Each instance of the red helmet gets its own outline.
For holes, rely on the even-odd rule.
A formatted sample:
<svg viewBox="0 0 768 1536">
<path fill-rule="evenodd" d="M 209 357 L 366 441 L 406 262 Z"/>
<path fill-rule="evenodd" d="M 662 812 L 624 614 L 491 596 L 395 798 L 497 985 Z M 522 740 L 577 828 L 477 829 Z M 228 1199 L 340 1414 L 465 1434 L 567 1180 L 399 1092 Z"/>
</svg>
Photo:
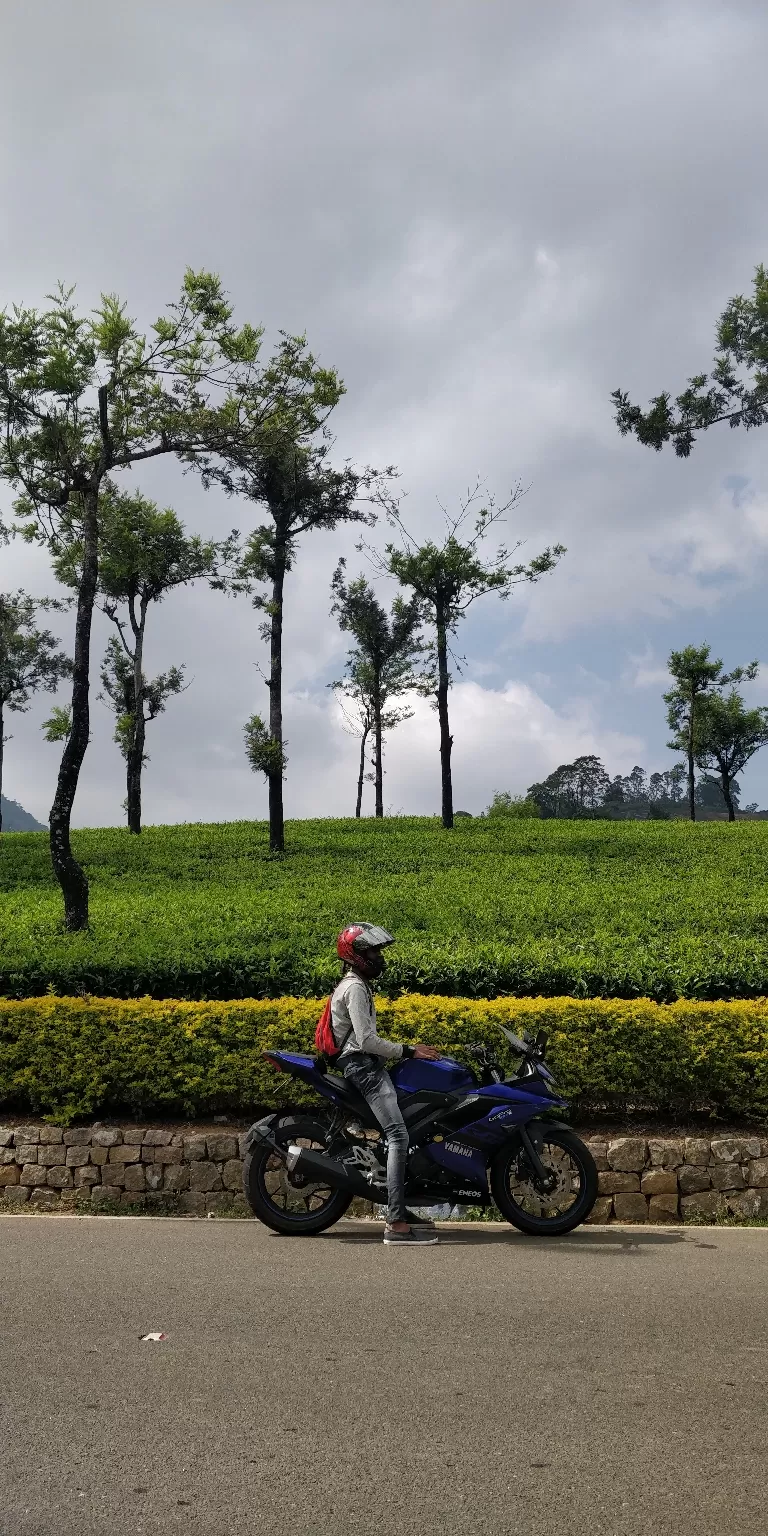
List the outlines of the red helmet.
<svg viewBox="0 0 768 1536">
<path fill-rule="evenodd" d="M 374 976 L 380 973 L 382 966 L 379 955 L 381 950 L 395 942 L 394 938 L 386 929 L 367 923 L 355 923 L 347 926 L 339 935 L 337 941 L 337 952 L 340 959 L 348 964 L 352 964 L 364 976 Z"/>
</svg>

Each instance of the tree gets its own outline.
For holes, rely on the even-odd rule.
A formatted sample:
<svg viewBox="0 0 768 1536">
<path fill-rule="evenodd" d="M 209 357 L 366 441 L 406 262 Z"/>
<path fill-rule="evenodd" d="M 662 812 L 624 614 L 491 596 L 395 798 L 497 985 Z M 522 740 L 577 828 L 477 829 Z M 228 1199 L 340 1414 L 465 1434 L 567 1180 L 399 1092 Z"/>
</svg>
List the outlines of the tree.
<svg viewBox="0 0 768 1536">
<path fill-rule="evenodd" d="M 383 740 L 385 733 L 413 715 L 410 709 L 386 708 L 388 701 L 415 689 L 421 680 L 415 669 L 417 660 L 424 648 L 418 636 L 423 617 L 423 607 L 417 596 L 408 601 L 396 597 L 390 615 L 378 601 L 372 588 L 362 575 L 347 585 L 345 578 L 346 560 L 341 558 L 332 579 L 332 614 L 337 617 L 341 629 L 353 635 L 358 645 L 348 654 L 346 679 L 330 685 L 342 693 L 347 689 L 360 700 L 359 715 L 364 731 L 361 749 L 361 774 L 364 770 L 364 753 L 367 736 L 372 732 L 376 817 L 383 817 Z M 356 815 L 360 815 L 361 781 L 359 777 Z"/>
<path fill-rule="evenodd" d="M 2 799 L 4 746 L 10 738 L 3 735 L 5 711 L 27 712 L 33 694 L 40 690 L 54 692 L 62 680 L 71 675 L 72 665 L 70 660 L 58 647 L 59 643 L 53 633 L 36 627 L 35 618 L 38 609 L 60 606 L 53 600 L 35 600 L 20 589 L 12 594 L 0 594 L 0 832 L 2 832 Z"/>
<path fill-rule="evenodd" d="M 333 530 L 340 524 L 373 522 L 376 515 L 357 504 L 394 471 L 354 470 L 348 462 L 339 470 L 326 463 L 331 441 L 324 429 L 320 439 L 303 443 L 289 432 L 276 432 L 267 448 L 252 455 L 233 455 L 231 471 L 223 479 L 228 488 L 267 508 L 271 522 L 259 526 L 247 541 L 241 572 L 247 580 L 266 584 L 268 591 L 253 598 L 254 606 L 267 615 L 260 634 L 270 647 L 269 696 L 269 720 L 255 713 L 245 725 L 246 752 L 252 769 L 263 773 L 268 781 L 270 850 L 281 854 L 285 849 L 283 787 L 287 760 L 283 730 L 282 684 L 285 577 L 294 564 L 301 536 L 314 530 Z M 343 385 L 337 381 L 333 403 L 343 394 Z"/>
<path fill-rule="evenodd" d="M 397 504 L 389 503 L 386 515 L 401 537 L 400 547 L 388 543 L 383 557 L 371 552 L 377 569 L 394 577 L 424 605 L 434 626 L 434 640 L 428 648 L 433 665 L 424 689 L 433 698 L 439 719 L 443 828 L 452 829 L 454 818 L 451 758 L 453 743 L 449 720 L 448 697 L 452 679 L 449 661 L 449 644 L 469 606 L 478 598 L 491 592 L 506 600 L 516 584 L 536 582 L 546 573 L 552 570 L 565 550 L 560 544 L 547 549 L 527 564 L 509 565 L 510 552 L 501 547 L 493 558 L 484 563 L 479 550 L 488 532 L 519 500 L 524 492 L 519 485 L 502 506 L 497 507 L 492 496 L 476 515 L 472 537 L 461 536 L 481 491 L 480 482 L 462 500 L 458 514 L 452 518 L 443 510 L 447 534 L 440 545 L 431 540 L 419 545 L 403 524 Z M 460 671 L 460 663 L 453 657 L 454 664 Z"/>
<path fill-rule="evenodd" d="M 494 795 L 492 801 L 483 814 L 488 818 L 497 819 L 533 819 L 541 817 L 541 809 L 537 802 L 528 796 L 514 795 L 505 791 L 496 791 Z M 456 812 L 457 817 L 463 813 Z"/>
<path fill-rule="evenodd" d="M 689 817 L 693 822 L 696 818 L 695 781 L 694 766 L 695 762 L 698 716 L 703 699 L 726 687 L 755 677 L 758 667 L 757 661 L 744 668 L 737 668 L 729 674 L 722 673 L 722 660 L 710 661 L 710 647 L 705 645 L 700 647 L 688 646 L 684 650 L 671 652 L 668 664 L 675 685 L 663 696 L 667 709 L 667 721 L 674 735 L 668 744 L 671 750 L 685 752 L 687 761 Z"/>
<path fill-rule="evenodd" d="M 116 626 L 117 634 L 110 639 L 100 673 L 104 694 L 117 715 L 115 739 L 127 763 L 127 819 L 130 832 L 141 832 L 141 791 L 146 727 L 164 708 L 169 697 L 184 691 L 183 668 L 174 667 L 148 683 L 143 671 L 146 622 L 150 605 L 158 603 L 173 589 L 204 578 L 217 590 L 244 589 L 236 574 L 239 552 L 237 531 L 221 542 L 188 535 L 173 509 L 159 510 L 156 504 L 139 494 L 123 494 L 107 479 L 102 488 L 98 595 L 97 604 Z M 83 541 L 79 533 L 68 540 L 52 563 L 59 581 L 77 590 L 82 576 Z"/>
<path fill-rule="evenodd" d="M 736 296 L 730 300 L 718 323 L 714 366 L 710 375 L 700 374 L 689 379 L 688 388 L 676 398 L 674 408 L 670 406 L 670 395 L 666 391 L 653 399 L 647 412 L 630 403 L 627 393 L 618 389 L 611 394 L 621 435 L 634 434 L 640 442 L 660 451 L 664 443 L 671 439 L 678 457 L 689 457 L 697 433 L 725 420 L 734 428 L 741 425 L 748 430 L 768 422 L 768 270 L 761 264 L 755 271 L 753 297 Z"/>
<path fill-rule="evenodd" d="M 44 313 L 20 308 L 0 314 L 0 410 L 3 432 L 0 448 L 0 474 L 16 491 L 17 531 L 58 553 L 77 526 L 84 550 L 77 599 L 70 730 L 65 739 L 50 822 L 52 864 L 63 893 L 65 926 L 71 931 L 88 925 L 88 881 L 73 855 L 70 840 L 71 813 L 89 737 L 90 642 L 98 579 L 101 499 L 105 479 L 116 471 L 160 455 L 175 454 L 185 465 L 197 464 L 204 479 L 223 454 L 252 445 L 278 420 L 301 431 L 324 407 L 328 376 L 318 379 L 302 338 L 284 336 L 271 363 L 263 369 L 258 362 L 262 332 L 248 325 L 237 331 L 217 276 L 187 270 L 179 299 L 155 323 L 149 336 L 142 334 L 115 295 L 106 295 L 93 315 L 77 315 L 72 303 L 73 290 L 57 289 Z"/>
<path fill-rule="evenodd" d="M 571 818 L 592 815 L 604 805 L 607 798 L 615 789 L 601 761 L 594 755 L 590 754 L 579 757 L 570 764 L 562 764 L 541 783 L 530 786 L 526 795 L 539 806 L 542 816 Z"/>
<path fill-rule="evenodd" d="M 741 696 L 734 689 L 725 697 L 717 693 L 707 697 L 698 722 L 695 749 L 697 766 L 704 771 L 717 771 L 730 822 L 735 821 L 735 779 L 758 750 L 768 742 L 768 707 L 747 709 Z"/>
</svg>

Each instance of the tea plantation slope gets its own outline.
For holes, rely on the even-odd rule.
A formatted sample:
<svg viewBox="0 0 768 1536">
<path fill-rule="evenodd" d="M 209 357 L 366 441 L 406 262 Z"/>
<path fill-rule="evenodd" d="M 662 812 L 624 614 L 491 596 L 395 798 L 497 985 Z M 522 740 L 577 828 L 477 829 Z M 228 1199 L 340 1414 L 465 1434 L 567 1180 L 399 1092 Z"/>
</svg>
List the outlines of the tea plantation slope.
<svg viewBox="0 0 768 1536">
<path fill-rule="evenodd" d="M 0 848 L 0 993 L 11 997 L 36 996 L 50 986 L 60 993 L 192 999 L 321 995 L 338 973 L 332 941 L 345 921 L 363 917 L 385 924 L 398 935 L 385 981 L 385 990 L 473 997 L 506 995 L 729 998 L 768 995 L 768 823 L 639 823 L 461 820 L 449 834 L 432 818 L 392 818 L 384 821 L 324 820 L 289 823 L 287 857 L 270 859 L 264 823 L 148 827 L 138 838 L 121 829 L 77 831 L 72 842 L 91 882 L 91 931 L 72 936 L 61 932 L 61 898 L 52 876 L 46 834 L 16 834 Z"/>
</svg>

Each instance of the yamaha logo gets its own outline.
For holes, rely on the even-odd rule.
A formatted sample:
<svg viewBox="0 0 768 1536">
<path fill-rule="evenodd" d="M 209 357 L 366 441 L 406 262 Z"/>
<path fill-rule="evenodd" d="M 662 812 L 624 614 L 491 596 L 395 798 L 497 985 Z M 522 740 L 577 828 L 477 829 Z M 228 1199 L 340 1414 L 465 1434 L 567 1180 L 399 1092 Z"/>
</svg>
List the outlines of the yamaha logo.
<svg viewBox="0 0 768 1536">
<path fill-rule="evenodd" d="M 459 1144 L 446 1142 L 445 1145 L 446 1150 L 459 1155 L 470 1157 L 473 1155 L 471 1149 L 470 1149 Z"/>
</svg>

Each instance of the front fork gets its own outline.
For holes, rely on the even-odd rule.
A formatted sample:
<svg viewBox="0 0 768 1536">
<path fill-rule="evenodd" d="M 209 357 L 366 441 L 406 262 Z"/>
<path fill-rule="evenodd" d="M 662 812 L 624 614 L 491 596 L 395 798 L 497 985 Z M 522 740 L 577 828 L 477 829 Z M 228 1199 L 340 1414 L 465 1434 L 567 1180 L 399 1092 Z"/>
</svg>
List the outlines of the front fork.
<svg viewBox="0 0 768 1536">
<path fill-rule="evenodd" d="M 521 1125 L 519 1129 L 520 1141 L 533 1172 L 536 1185 L 542 1193 L 550 1193 L 555 1187 L 557 1183 L 557 1175 L 544 1165 L 537 1150 L 536 1141 L 540 1143 L 543 1138 L 541 1127 L 536 1127 L 532 1137 L 526 1125 Z"/>
</svg>

